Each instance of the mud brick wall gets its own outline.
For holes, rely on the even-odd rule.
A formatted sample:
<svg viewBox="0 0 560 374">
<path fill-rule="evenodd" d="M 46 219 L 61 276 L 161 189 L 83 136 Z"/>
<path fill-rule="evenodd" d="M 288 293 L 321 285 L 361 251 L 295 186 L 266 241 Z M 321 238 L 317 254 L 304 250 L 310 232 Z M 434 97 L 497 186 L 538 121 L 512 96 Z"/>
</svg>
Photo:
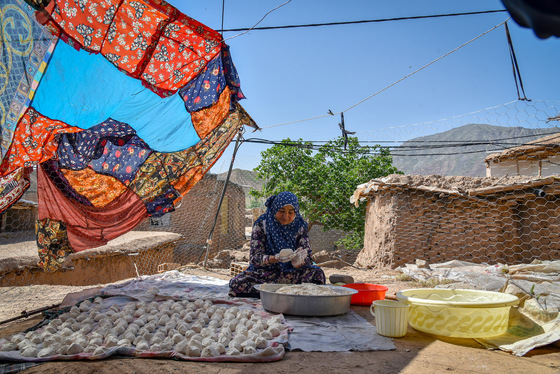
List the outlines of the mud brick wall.
<svg viewBox="0 0 560 374">
<path fill-rule="evenodd" d="M 363 249 L 358 256 L 356 262 L 357 266 L 374 267 L 389 267 L 394 268 L 421 259 L 433 263 L 455 260 L 489 264 L 502 263 L 510 264 L 527 263 L 535 259 L 548 260 L 560 258 L 560 206 L 556 197 L 539 198 L 530 193 L 512 199 L 507 196 L 491 196 L 481 199 L 474 197 L 459 196 L 408 189 L 379 191 L 368 199 L 366 218 L 366 230 Z"/>
<path fill-rule="evenodd" d="M 224 181 L 217 180 L 216 175 L 208 174 L 199 181 L 184 197 L 182 202 L 171 215 L 169 226 L 153 226 L 149 217 L 134 229 L 140 231 L 163 231 L 181 234 L 183 238 L 177 244 L 173 262 L 183 264 L 197 262 L 204 248 L 213 224 L 224 185 Z M 239 249 L 245 241 L 245 194 L 241 186 L 229 182 L 223 202 L 214 230 L 208 258 L 212 258 L 220 251 L 228 249 Z M 205 254 L 200 260 L 204 260 Z"/>
<path fill-rule="evenodd" d="M 337 249 L 335 242 L 344 237 L 347 234 L 341 230 L 336 230 L 334 229 L 323 231 L 323 225 L 314 224 L 309 231 L 309 236 L 311 248 L 314 253 L 325 251 L 329 252 Z"/>
</svg>

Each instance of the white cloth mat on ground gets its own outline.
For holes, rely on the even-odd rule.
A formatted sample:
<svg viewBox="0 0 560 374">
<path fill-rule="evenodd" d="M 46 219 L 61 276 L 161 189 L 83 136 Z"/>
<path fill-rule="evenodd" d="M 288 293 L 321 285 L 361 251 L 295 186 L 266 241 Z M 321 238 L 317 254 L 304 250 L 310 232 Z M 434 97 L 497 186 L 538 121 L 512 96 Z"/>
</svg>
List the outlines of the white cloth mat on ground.
<svg viewBox="0 0 560 374">
<path fill-rule="evenodd" d="M 392 339 L 377 334 L 375 327 L 362 317 L 350 309 L 347 313 L 343 315 L 326 317 L 301 317 L 285 315 L 286 320 L 289 325 L 293 327 L 293 330 L 289 332 L 288 350 L 300 350 L 306 352 L 316 351 L 323 352 L 360 351 L 392 350 L 396 349 Z"/>
</svg>

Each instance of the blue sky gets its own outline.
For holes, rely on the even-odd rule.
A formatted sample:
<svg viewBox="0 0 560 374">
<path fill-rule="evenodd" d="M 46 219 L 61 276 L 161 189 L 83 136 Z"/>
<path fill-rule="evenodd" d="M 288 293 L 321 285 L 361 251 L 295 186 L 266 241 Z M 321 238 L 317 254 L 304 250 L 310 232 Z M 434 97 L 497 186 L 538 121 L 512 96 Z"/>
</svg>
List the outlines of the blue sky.
<svg viewBox="0 0 560 374">
<path fill-rule="evenodd" d="M 490 14 L 321 27 L 269 30 L 254 30 L 236 37 L 241 32 L 225 32 L 225 38 L 240 76 L 242 89 L 248 99 L 240 102 L 264 131 L 254 133 L 246 132 L 245 138 L 257 137 L 272 140 L 280 140 L 284 138 L 311 140 L 331 140 L 340 135 L 340 115 L 283 125 L 282 124 L 326 115 L 329 109 L 336 113 L 344 111 L 346 128 L 356 133 L 360 140 L 404 140 L 445 130 L 436 126 L 418 126 L 419 123 L 431 123 L 515 101 L 517 96 L 507 42 L 503 25 L 397 83 L 401 79 L 484 33 L 508 19 L 508 12 Z M 505 9 L 500 0 L 383 0 L 293 0 L 268 15 L 258 26 L 271 26 L 350 21 Z M 520 27 L 511 19 L 509 26 L 527 97 L 533 100 L 560 102 L 560 38 L 538 39 L 530 29 Z M 225 0 L 224 29 L 252 27 L 268 12 L 287 0 Z M 173 0 L 170 3 L 189 16 L 215 29 L 222 29 L 222 0 L 189 1 Z M 244 142 L 239 148 L 234 168 L 251 169 L 258 165 L 263 146 Z M 216 173 L 228 171 L 232 150 L 231 146 L 211 171 Z M 347 111 L 351 106 L 376 93 L 374 97 Z"/>
</svg>

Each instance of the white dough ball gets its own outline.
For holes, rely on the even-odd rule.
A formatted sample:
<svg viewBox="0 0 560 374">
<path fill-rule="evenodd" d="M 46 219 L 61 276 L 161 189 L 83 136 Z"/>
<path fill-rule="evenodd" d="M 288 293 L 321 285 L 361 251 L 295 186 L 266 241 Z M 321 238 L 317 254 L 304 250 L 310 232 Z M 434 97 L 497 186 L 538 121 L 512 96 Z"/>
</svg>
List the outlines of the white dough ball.
<svg viewBox="0 0 560 374">
<path fill-rule="evenodd" d="M 187 356 L 192 357 L 200 357 L 201 355 L 201 348 L 196 346 L 189 345 L 185 353 Z"/>
<path fill-rule="evenodd" d="M 6 342 L 2 344 L 0 348 L 3 351 L 14 351 L 18 349 L 18 347 L 17 343 L 13 342 Z"/>
<path fill-rule="evenodd" d="M 226 350 L 225 354 L 229 356 L 233 356 L 240 355 L 241 353 L 238 349 L 231 347 L 230 347 Z"/>
<path fill-rule="evenodd" d="M 93 353 L 94 356 L 100 356 L 105 354 L 107 350 L 105 347 L 101 346 L 99 346 Z"/>
<path fill-rule="evenodd" d="M 136 345 L 136 349 L 140 351 L 146 351 L 150 350 L 150 347 L 147 341 L 143 340 Z"/>
<path fill-rule="evenodd" d="M 210 347 L 205 347 L 201 352 L 201 357 L 216 357 L 220 355 L 219 351 L 217 350 L 213 347 L 209 346 Z"/>
<path fill-rule="evenodd" d="M 174 348 L 175 351 L 182 354 L 186 354 L 186 352 L 188 348 L 188 343 L 186 340 L 182 340 L 175 345 Z"/>
<path fill-rule="evenodd" d="M 245 346 L 247 347 L 243 348 L 243 354 L 252 354 L 256 353 L 256 348 L 251 346 Z"/>
<path fill-rule="evenodd" d="M 67 354 L 70 355 L 78 354 L 83 352 L 83 348 L 80 344 L 76 343 L 71 343 L 73 344 L 69 345 L 66 351 Z"/>
<path fill-rule="evenodd" d="M 58 350 L 54 347 L 51 346 L 51 347 L 42 348 L 42 349 L 38 351 L 37 356 L 39 358 L 49 357 L 54 356 L 58 354 Z"/>
<path fill-rule="evenodd" d="M 90 353 L 92 354 L 99 346 L 95 344 L 91 344 L 84 348 L 84 352 L 86 353 Z"/>
</svg>

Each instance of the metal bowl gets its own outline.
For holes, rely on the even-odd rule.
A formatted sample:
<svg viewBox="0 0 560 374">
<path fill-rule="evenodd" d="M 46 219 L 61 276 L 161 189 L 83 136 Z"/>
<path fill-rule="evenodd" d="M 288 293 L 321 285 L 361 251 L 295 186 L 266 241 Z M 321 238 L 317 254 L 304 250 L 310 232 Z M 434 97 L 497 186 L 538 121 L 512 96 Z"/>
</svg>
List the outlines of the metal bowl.
<svg viewBox="0 0 560 374">
<path fill-rule="evenodd" d="M 338 293 L 338 295 L 295 295 L 276 293 L 275 291 L 282 287 L 286 286 L 286 284 L 264 284 L 253 286 L 260 292 L 260 296 L 264 309 L 268 311 L 292 315 L 305 316 L 328 316 L 344 314 L 348 311 L 352 295 L 359 291 L 343 287 L 328 285 L 321 285 L 321 287 L 327 287 Z"/>
</svg>

